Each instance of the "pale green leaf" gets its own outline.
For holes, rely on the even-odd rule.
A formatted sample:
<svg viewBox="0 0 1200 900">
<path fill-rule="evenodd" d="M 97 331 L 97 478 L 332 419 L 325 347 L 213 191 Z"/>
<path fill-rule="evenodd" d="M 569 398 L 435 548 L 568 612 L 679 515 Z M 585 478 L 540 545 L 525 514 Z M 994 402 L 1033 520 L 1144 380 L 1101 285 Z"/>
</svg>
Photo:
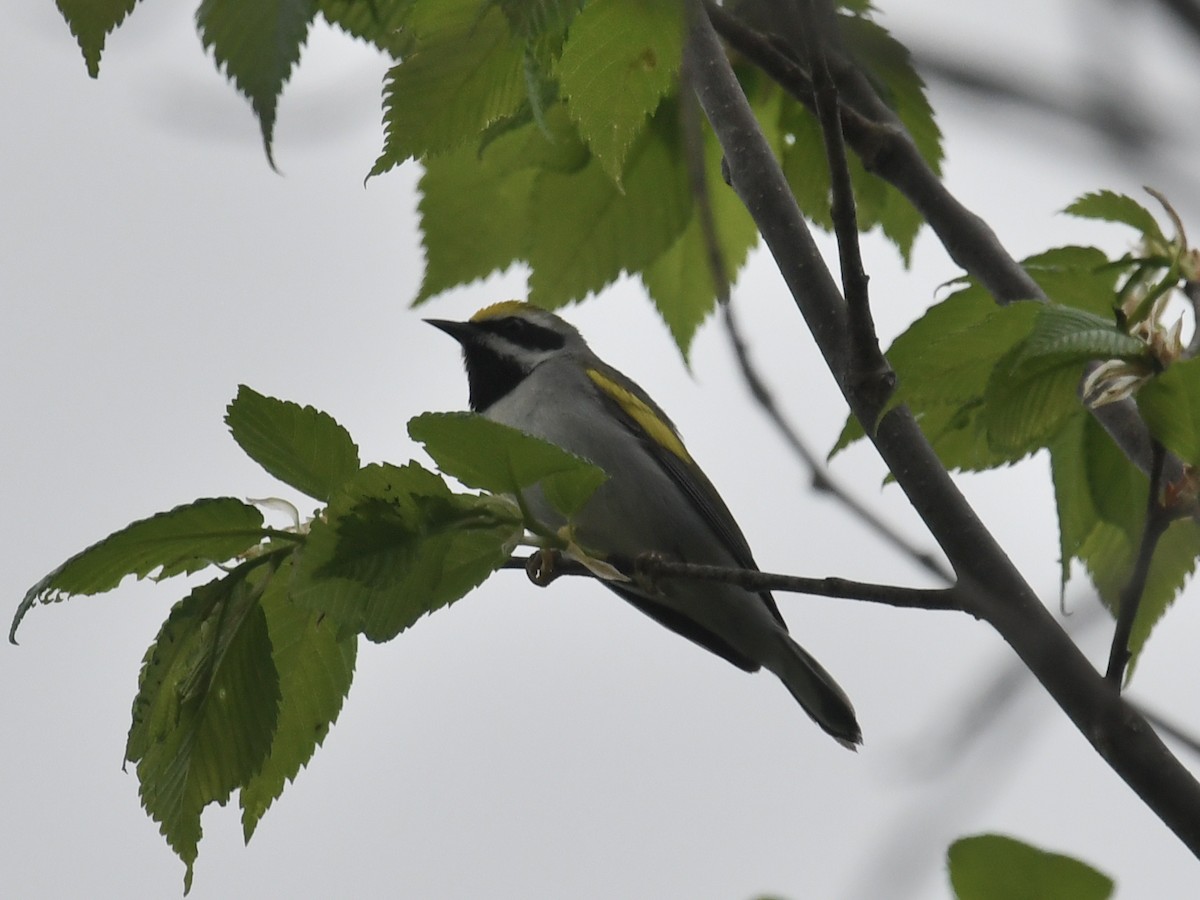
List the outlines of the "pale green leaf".
<svg viewBox="0 0 1200 900">
<path fill-rule="evenodd" d="M 1070 361 L 1066 364 L 1040 364 L 1022 361 L 1025 345 L 1021 346 L 995 366 L 983 399 L 981 423 L 986 430 L 990 447 L 1011 458 L 1020 458 L 1045 446 L 1070 418 L 1085 414 L 1077 390 L 1082 374 L 1082 364 Z"/>
<path fill-rule="evenodd" d="M 317 0 L 201 0 L 195 17 L 204 47 L 212 50 L 217 64 L 249 100 L 260 125 L 265 152 L 273 168 L 273 135 L 278 100 L 305 43 L 310 25 L 317 12 Z"/>
<path fill-rule="evenodd" d="M 681 61 L 683 41 L 683 5 L 673 0 L 590 0 L 573 22 L 556 71 L 571 114 L 587 144 L 610 179 L 621 185 L 626 158 L 645 121 L 672 87 Z"/>
<path fill-rule="evenodd" d="M 136 764 L 143 805 L 186 866 L 185 891 L 189 888 L 201 833 L 200 814 L 209 803 L 225 804 L 234 790 L 248 782 L 258 771 L 271 745 L 278 710 L 279 688 L 265 616 L 258 602 L 265 574 L 260 570 L 233 574 L 201 586 L 175 606 L 146 655 L 140 676 L 125 757 Z"/>
<path fill-rule="evenodd" d="M 417 10 L 423 15 L 408 19 L 413 49 L 388 73 L 385 85 L 385 146 L 369 175 L 378 175 L 412 158 L 422 158 L 466 145 L 477 146 L 484 128 L 514 112 L 525 97 L 523 44 L 511 32 L 500 8 L 474 0 L 448 0 L 433 7 L 423 3 Z"/>
<path fill-rule="evenodd" d="M 291 598 L 292 560 L 283 562 L 265 589 L 261 601 L 272 648 L 272 656 L 279 679 L 280 698 L 277 724 L 270 750 L 258 772 L 242 786 L 239 795 L 245 839 L 248 843 L 261 816 L 311 757 L 337 719 L 353 678 L 358 638 L 352 634 L 339 640 L 335 622 L 312 610 L 298 606 Z"/>
<path fill-rule="evenodd" d="M 1146 356 L 1145 344 L 1116 327 L 1111 316 L 1104 318 L 1086 310 L 1055 304 L 1047 304 L 1040 310 L 1028 340 L 1023 345 L 1020 362 L 1025 363 L 1050 357 L 1060 357 L 1080 360 L 1111 359 L 1136 359 Z"/>
<path fill-rule="evenodd" d="M 1139 409 L 1152 433 L 1165 447 L 1191 465 L 1200 465 L 1200 358 L 1176 363 L 1139 389 L 1136 398 Z"/>
<path fill-rule="evenodd" d="M 678 347 L 686 360 L 692 339 L 699 326 L 714 309 L 718 293 L 700 212 L 698 205 L 685 229 L 670 248 L 642 272 L 642 279 L 659 313 L 667 324 Z M 722 151 L 711 132 L 706 130 L 705 151 L 706 175 L 716 243 L 727 282 L 731 282 L 744 264 L 758 237 L 757 227 L 734 191 L 722 180 L 720 172 Z"/>
<path fill-rule="evenodd" d="M 572 22 L 584 4 L 584 0 L 496 0 L 509 22 L 514 33 L 528 40 L 533 40 L 546 33 L 561 35 Z"/>
<path fill-rule="evenodd" d="M 990 834 L 958 839 L 949 847 L 947 855 L 948 874 L 957 900 L 1087 900 L 1107 900 L 1115 888 L 1112 879 L 1083 862 L 1072 857 L 1047 851 L 1006 836 Z"/>
<path fill-rule="evenodd" d="M 228 406 L 225 420 L 239 446 L 271 475 L 311 497 L 326 501 L 333 491 L 359 469 L 358 449 L 347 431 L 329 415 L 314 408 L 262 395 L 242 384 L 235 399 Z"/>
<path fill-rule="evenodd" d="M 409 434 L 415 441 L 421 442 L 442 471 L 456 478 L 468 486 L 500 494 L 516 494 L 540 483 L 548 498 L 560 512 L 569 517 L 583 505 L 606 478 L 605 473 L 593 464 L 540 439 L 472 413 L 426 413 L 409 421 Z"/>
<path fill-rule="evenodd" d="M 1155 218 L 1145 207 L 1129 196 L 1108 190 L 1103 190 L 1082 195 L 1065 208 L 1063 212 L 1078 217 L 1125 224 L 1131 227 L 1147 238 L 1159 242 L 1166 243 L 1165 239 Z"/>
<path fill-rule="evenodd" d="M 595 158 L 575 173 L 541 172 L 534 186 L 528 259 L 531 266 L 529 301 L 551 309 L 601 290 L 624 272 L 639 272 L 651 264 L 675 242 L 686 226 L 693 209 L 684 166 L 680 165 L 676 116 L 673 106 L 665 104 L 630 152 L 626 166 L 624 192 L 618 189 Z"/>
<path fill-rule="evenodd" d="M 113 589 L 128 575 L 144 578 L 152 573 L 159 579 L 190 573 L 235 557 L 260 543 L 263 538 L 261 513 L 254 507 L 231 497 L 199 500 L 133 523 L 73 556 L 29 590 L 19 606 L 10 630 L 10 640 L 15 641 L 15 633 L 26 612 L 36 602 L 51 602 L 73 595 L 92 595 Z"/>
<path fill-rule="evenodd" d="M 94 78 L 98 77 L 99 65 L 107 36 L 118 27 L 137 5 L 138 0 L 55 0 L 56 4 L 76 39 L 83 54 L 88 74 Z"/>
</svg>

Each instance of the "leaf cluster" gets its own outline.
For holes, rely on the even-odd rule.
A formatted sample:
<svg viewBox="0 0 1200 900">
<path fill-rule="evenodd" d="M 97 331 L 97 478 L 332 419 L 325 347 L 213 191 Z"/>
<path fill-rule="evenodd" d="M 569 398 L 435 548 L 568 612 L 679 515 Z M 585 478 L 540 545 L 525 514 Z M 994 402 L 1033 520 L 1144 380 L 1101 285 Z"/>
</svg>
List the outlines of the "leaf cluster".
<svg viewBox="0 0 1200 900">
<path fill-rule="evenodd" d="M 759 237 L 750 215 L 722 181 L 720 147 L 707 131 L 699 148 L 685 148 L 680 106 L 691 94 L 680 90 L 685 4 L 669 0 L 202 0 L 195 16 L 200 35 L 218 66 L 252 105 L 271 165 L 277 104 L 317 16 L 378 48 L 394 61 L 384 80 L 384 144 L 369 175 L 379 175 L 411 159 L 422 162 L 420 218 L 427 265 L 416 303 L 518 263 L 528 266 L 528 297 L 550 309 L 596 294 L 624 273 L 639 276 L 685 357 L 697 329 L 733 280 Z M 831 229 L 830 188 L 819 126 L 806 105 L 748 65 L 739 69 L 744 89 L 805 213 L 822 228 Z M 906 49 L 869 18 L 869 4 L 846 1 L 839 16 L 843 45 L 908 130 L 934 171 L 941 160 L 940 134 Z M 878 227 L 907 260 L 922 218 L 896 189 L 852 159 L 851 172 L 862 230 Z M 106 36 L 133 10 L 137 0 L 64 1 L 61 8 L 95 77 Z M 715 266 L 685 162 L 690 151 L 702 162 L 720 266 Z M 755 22 L 751 3 L 740 11 Z"/>
<path fill-rule="evenodd" d="M 1116 612 L 1121 591 L 1131 576 L 1146 518 L 1150 480 L 1116 445 L 1091 413 L 1092 407 L 1133 393 L 1154 437 L 1189 466 L 1200 464 L 1199 365 L 1182 355 L 1177 328 L 1161 321 L 1171 310 L 1161 302 L 1170 290 L 1181 289 L 1189 276 L 1180 262 L 1188 253 L 1182 236 L 1168 241 L 1151 213 L 1130 197 L 1104 191 L 1082 197 L 1065 210 L 1072 215 L 1121 223 L 1137 230 L 1139 251 L 1114 260 L 1092 247 L 1061 247 L 1024 260 L 1023 264 L 1051 302 L 1018 302 L 999 307 L 978 283 L 967 277 L 896 339 L 886 353 L 900 380 L 891 405 L 907 404 L 944 464 L 952 470 L 979 471 L 1012 464 L 1042 449 L 1049 452 L 1059 523 L 1062 586 L 1065 590 L 1074 560 L 1082 563 L 1106 606 Z M 1200 549 L 1200 525 L 1181 515 L 1160 539 L 1128 648 L 1135 657 L 1193 569 Z M 1099 400 L 1081 396 L 1089 374 L 1111 372 L 1109 394 Z M 850 418 L 833 452 L 864 436 L 862 425 Z M 1194 487 L 1178 484 L 1173 502 L 1183 511 L 1194 509 Z"/>
<path fill-rule="evenodd" d="M 160 580 L 216 567 L 221 573 L 176 602 L 143 660 L 125 755 L 136 767 L 142 803 L 186 866 L 185 889 L 190 886 L 201 834 L 200 815 L 209 803 L 225 804 L 237 790 L 247 841 L 264 813 L 311 757 L 337 718 L 353 678 L 358 636 L 381 642 L 393 638 L 424 615 L 458 600 L 506 562 L 526 530 L 522 513 L 509 496 L 543 481 L 548 499 L 569 518 L 605 478 L 598 469 L 550 445 L 470 414 L 426 415 L 413 420 L 412 431 L 446 471 L 484 494 L 454 492 L 441 476 L 414 463 L 362 465 L 350 434 L 324 412 L 267 397 L 243 386 L 227 410 L 226 423 L 241 449 L 281 482 L 325 504 L 312 520 L 284 529 L 268 528 L 259 509 L 232 497 L 202 499 L 133 523 L 72 557 L 28 591 L 13 620 L 10 639 L 33 604 L 110 591 L 129 575 Z"/>
</svg>

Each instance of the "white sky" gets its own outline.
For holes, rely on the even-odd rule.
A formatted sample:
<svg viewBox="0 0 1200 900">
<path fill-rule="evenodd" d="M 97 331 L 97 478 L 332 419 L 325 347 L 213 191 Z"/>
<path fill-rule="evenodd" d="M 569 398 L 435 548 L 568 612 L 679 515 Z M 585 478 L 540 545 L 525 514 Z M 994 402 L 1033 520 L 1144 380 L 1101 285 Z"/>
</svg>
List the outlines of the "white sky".
<svg viewBox="0 0 1200 900">
<path fill-rule="evenodd" d="M 794 633 L 837 677 L 855 701 L 867 743 L 852 755 L 818 732 L 770 676 L 748 677 L 645 619 L 599 587 L 572 581 L 543 592 L 505 574 L 386 646 L 362 645 L 354 689 L 325 746 L 243 847 L 236 805 L 206 812 L 193 897 L 753 897 L 947 897 L 941 854 L 955 836 L 995 830 L 1084 858 L 1118 879 L 1118 897 L 1177 896 L 1195 879 L 1195 860 L 1104 765 L 1040 690 L 1025 683 L 1014 705 L 982 713 L 995 727 L 948 759 L 939 741 L 1013 658 L 985 626 L 960 615 L 895 611 L 818 598 L 779 597 Z M 200 496 L 281 494 L 280 487 L 241 454 L 220 420 L 238 384 L 326 409 L 353 432 L 366 460 L 410 458 L 405 421 L 422 410 L 462 408 L 467 393 L 455 346 L 407 307 L 421 276 L 412 166 L 361 185 L 380 143 L 378 99 L 384 62 L 341 35 L 317 32 L 280 109 L 276 153 L 284 178 L 267 168 L 249 110 L 202 55 L 186 5 L 144 4 L 111 40 L 98 83 L 87 79 L 77 48 L 49 1 L 13 8 L 0 35 L 0 100 L 7 122 L 0 169 L 0 458 L 4 462 L 1 595 L 13 610 L 27 587 L 73 552 L 133 520 Z M 169 581 L 32 611 L 18 647 L 0 650 L 0 894 L 15 897 L 169 897 L 181 892 L 182 867 L 138 805 L 136 778 L 119 767 L 142 653 L 184 585 Z M 921 576 L 831 503 L 814 495 L 738 384 L 719 326 L 700 333 L 690 378 L 636 288 L 628 284 L 568 314 L 602 356 L 637 379 L 666 407 L 738 516 L 764 569 L 919 584 Z M 1092 239 L 1119 250 L 1125 235 L 1054 215 L 1078 193 L 1103 186 L 1133 192 L 1147 180 L 1167 191 L 1198 232 L 1197 202 L 1163 172 L 1125 171 L 1084 133 L 938 91 L 951 189 L 990 221 L 1015 254 Z M 896 29 L 929 41 L 963 41 L 971 58 L 1022 61 L 1022 71 L 1070 94 L 1091 84 L 1083 4 L 905 4 Z M 768 261 L 758 256 L 736 294 L 758 357 L 816 448 L 830 446 L 845 413 Z M 963 482 L 982 515 L 1050 605 L 1056 604 L 1057 542 L 1044 458 Z M 1190 589 L 1152 640 L 1133 687 L 1138 698 L 1200 730 L 1192 638 L 1200 624 Z M 866 245 L 880 327 L 890 336 L 925 308 L 953 270 L 927 233 L 910 273 L 875 239 Z M 1124 45 L 1153 48 L 1120 66 L 1139 95 L 1166 109 L 1194 98 L 1197 67 L 1168 67 L 1178 50 L 1153 23 L 1130 19 Z M 834 471 L 918 541 L 924 531 L 867 449 L 839 457 Z M 520 272 L 436 301 L 429 309 L 449 318 L 523 290 Z M 1091 658 L 1104 661 L 1107 622 L 1084 637 Z M 1090 604 L 1080 583 L 1071 593 L 1076 625 Z"/>
</svg>

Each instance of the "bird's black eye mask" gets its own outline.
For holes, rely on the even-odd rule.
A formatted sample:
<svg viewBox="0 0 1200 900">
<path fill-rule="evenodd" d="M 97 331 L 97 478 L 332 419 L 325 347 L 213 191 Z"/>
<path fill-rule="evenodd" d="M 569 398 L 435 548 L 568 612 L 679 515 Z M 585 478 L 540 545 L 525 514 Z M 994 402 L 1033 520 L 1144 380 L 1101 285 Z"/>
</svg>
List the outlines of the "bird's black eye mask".
<svg viewBox="0 0 1200 900">
<path fill-rule="evenodd" d="M 517 346 L 532 350 L 549 351 L 561 349 L 565 342 L 564 336 L 550 329 L 541 326 L 520 317 L 504 317 L 480 323 L 480 328 L 506 340 Z"/>
</svg>

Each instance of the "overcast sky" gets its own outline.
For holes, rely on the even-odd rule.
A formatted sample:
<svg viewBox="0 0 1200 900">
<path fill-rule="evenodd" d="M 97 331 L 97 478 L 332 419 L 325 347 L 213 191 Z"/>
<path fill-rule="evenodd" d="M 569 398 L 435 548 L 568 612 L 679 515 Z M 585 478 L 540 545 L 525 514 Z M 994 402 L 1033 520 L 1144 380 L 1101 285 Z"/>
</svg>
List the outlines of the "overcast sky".
<svg viewBox="0 0 1200 900">
<path fill-rule="evenodd" d="M 207 811 L 192 897 L 680 897 L 731 900 L 768 892 L 792 898 L 946 897 L 943 849 L 960 835 L 996 830 L 1086 859 L 1118 880 L 1118 897 L 1176 896 L 1195 879 L 1195 860 L 1110 771 L 1039 689 L 1020 678 L 1011 704 L 987 703 L 1014 657 L 987 627 L 961 615 L 897 611 L 820 598 L 780 597 L 795 636 L 834 673 L 856 703 L 866 742 L 849 754 L 814 727 L 771 676 L 748 676 L 651 623 L 602 588 L 575 580 L 542 592 L 504 572 L 479 591 L 384 646 L 362 644 L 356 680 L 338 725 L 244 848 L 236 805 Z M 403 462 L 415 454 L 404 423 L 420 411 L 464 408 L 467 391 L 456 348 L 408 307 L 423 267 L 415 216 L 415 165 L 362 184 L 381 141 L 379 95 L 385 61 L 352 40 L 319 28 L 280 107 L 275 156 L 283 177 L 268 169 L 249 110 L 203 56 L 186 4 L 143 4 L 109 43 L 99 81 L 88 80 L 77 48 L 50 0 L 13 7 L 0 37 L 0 96 L 7 118 L 0 167 L 0 401 L 2 597 L 13 610 L 27 588 L 73 552 L 134 520 L 200 496 L 295 497 L 242 456 L 221 421 L 238 384 L 327 410 L 354 433 L 365 460 Z M 16 647 L 0 648 L 0 890 L 10 897 L 170 897 L 180 893 L 183 868 L 139 806 L 135 775 L 120 768 L 140 659 L 184 583 L 143 584 L 30 612 Z M 668 411 L 741 522 L 764 569 L 920 584 L 923 576 L 830 502 L 805 491 L 805 476 L 746 399 L 718 324 L 701 330 L 689 376 L 635 284 L 627 283 L 568 313 L 600 355 L 641 382 Z M 1056 244 L 1096 241 L 1120 251 L 1126 235 L 1056 215 L 1079 192 L 1104 187 L 1134 192 L 1147 181 L 1168 192 L 1195 233 L 1200 219 L 1184 120 L 1164 165 L 1118 159 L 1086 131 L 939 88 L 932 95 L 946 136 L 948 184 L 1019 256 Z M 1200 69 L 1177 62 L 1188 47 L 1147 17 L 1122 22 L 1119 65 L 1099 65 L 1087 47 L 1105 46 L 1090 3 L 907 3 L 896 30 L 932 46 L 957 41 L 964 58 L 1001 67 L 1019 59 L 1022 78 L 1070 99 L 1116 68 L 1134 97 L 1192 112 Z M 758 254 L 734 293 L 755 352 L 814 446 L 824 452 L 840 429 L 845 410 L 767 259 Z M 1052 608 L 1057 604 L 1057 537 L 1045 458 L 962 482 L 983 517 Z M 1194 645 L 1200 618 L 1190 588 L 1152 639 L 1133 683 L 1137 697 L 1200 730 Z M 908 273 L 877 238 L 865 245 L 881 330 L 890 337 L 928 305 L 955 270 L 926 233 Z M 833 470 L 916 542 L 929 541 L 869 450 L 856 447 Z M 434 301 L 432 313 L 450 318 L 524 291 L 521 271 Z M 1088 654 L 1103 662 L 1108 632 L 1080 580 L 1067 595 Z M 971 714 L 990 726 L 965 746 L 944 741 Z"/>
</svg>

